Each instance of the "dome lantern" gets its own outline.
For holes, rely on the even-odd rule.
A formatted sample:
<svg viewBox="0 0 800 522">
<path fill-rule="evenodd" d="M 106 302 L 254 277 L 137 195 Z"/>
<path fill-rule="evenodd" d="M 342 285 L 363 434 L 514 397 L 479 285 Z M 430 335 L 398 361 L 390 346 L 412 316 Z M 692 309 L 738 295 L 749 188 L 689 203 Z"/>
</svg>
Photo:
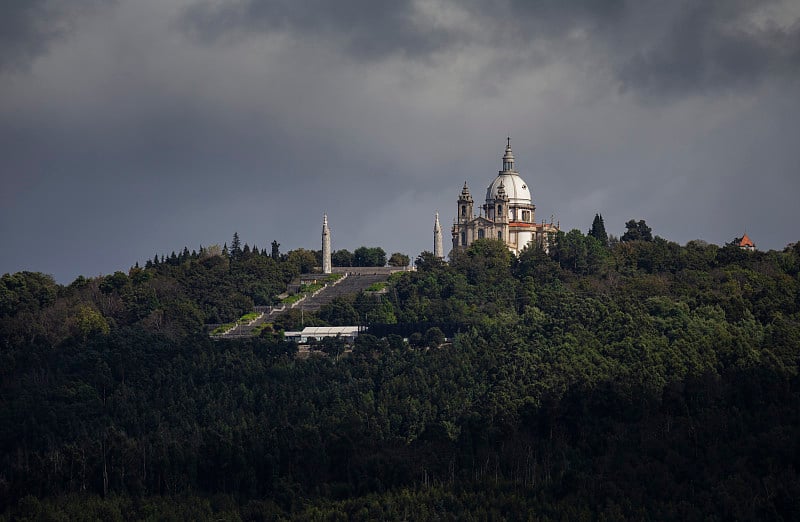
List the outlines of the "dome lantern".
<svg viewBox="0 0 800 522">
<path fill-rule="evenodd" d="M 512 150 L 510 146 L 510 137 L 507 137 L 507 146 L 503 158 L 503 168 L 502 172 L 514 172 L 514 158 Z"/>
</svg>

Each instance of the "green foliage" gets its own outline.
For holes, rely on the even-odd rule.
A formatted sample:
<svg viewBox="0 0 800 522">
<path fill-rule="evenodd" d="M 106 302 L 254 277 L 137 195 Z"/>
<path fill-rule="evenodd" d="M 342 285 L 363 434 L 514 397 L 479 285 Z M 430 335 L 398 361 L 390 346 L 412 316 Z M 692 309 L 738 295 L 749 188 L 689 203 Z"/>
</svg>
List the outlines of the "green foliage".
<svg viewBox="0 0 800 522">
<path fill-rule="evenodd" d="M 219 326 L 213 329 L 211 332 L 212 335 L 220 335 L 226 332 L 234 327 L 238 323 L 227 323 Z"/>
<path fill-rule="evenodd" d="M 237 322 L 239 324 L 247 324 L 251 322 L 256 319 L 259 315 L 258 313 L 252 312 L 247 314 L 246 314 L 239 318 Z"/>
<path fill-rule="evenodd" d="M 385 289 L 388 283 L 386 282 L 378 282 L 372 284 L 365 289 L 365 291 L 370 292 L 377 292 L 382 290 Z"/>
<path fill-rule="evenodd" d="M 58 293 L 58 287 L 51 276 L 33 272 L 20 272 L 13 274 L 4 274 L 0 279 L 0 316 L 10 316 L 22 313 L 34 313 L 54 302 Z"/>
<path fill-rule="evenodd" d="M 693 241 L 684 246 L 659 238 L 603 244 L 592 234 L 571 231 L 556 238 L 548 253 L 535 244 L 514 257 L 497 241 L 478 241 L 446 263 L 422 253 L 415 271 L 393 275 L 385 294 L 364 293 L 335 300 L 314 314 L 291 310 L 250 340 L 211 340 L 194 326 L 215 311 L 231 322 L 250 311 L 258 288 L 280 289 L 309 259 L 303 251 L 284 261 L 242 249 L 241 259 L 182 253 L 150 267 L 60 286 L 40 274 L 5 275 L 0 286 L 0 397 L 0 511 L 5 519 L 218 519 L 359 520 L 614 519 L 619 520 L 798 519 L 800 500 L 796 443 L 800 438 L 800 250 L 795 244 L 780 252 L 741 252 Z M 277 331 L 321 324 L 372 324 L 349 349 L 340 338 L 325 339 L 299 358 L 296 344 L 279 341 Z"/>
<path fill-rule="evenodd" d="M 602 246 L 608 246 L 608 236 L 606 232 L 602 215 L 596 214 L 593 221 L 590 231 L 588 232 L 588 236 L 592 237 L 598 241 Z"/>
<path fill-rule="evenodd" d="M 437 327 L 430 327 L 426 332 L 424 337 L 426 345 L 430 348 L 437 348 L 445 342 L 445 336 L 441 329 Z"/>
<path fill-rule="evenodd" d="M 651 228 L 647 226 L 644 220 L 640 220 L 637 222 L 634 220 L 630 220 L 625 224 L 626 232 L 620 237 L 620 241 L 624 242 L 631 241 L 652 241 L 653 237 Z"/>
<path fill-rule="evenodd" d="M 439 269 L 446 265 L 443 260 L 437 257 L 431 251 L 423 251 L 417 258 L 414 263 L 418 271 L 429 271 Z"/>
<path fill-rule="evenodd" d="M 344 267 L 353 266 L 354 260 L 353 254 L 346 249 L 336 250 L 337 251 L 332 252 L 331 257 L 332 265 L 336 267 Z"/>
<path fill-rule="evenodd" d="M 388 265 L 394 267 L 405 267 L 409 266 L 410 262 L 410 257 L 404 254 L 397 252 L 392 253 L 388 261 Z"/>
<path fill-rule="evenodd" d="M 385 250 L 379 247 L 373 247 L 369 248 L 363 246 L 356 249 L 353 253 L 353 266 L 364 267 L 383 267 L 387 263 Z"/>
<path fill-rule="evenodd" d="M 282 299 L 281 303 L 288 305 L 294 304 L 294 303 L 298 302 L 303 299 L 306 295 L 304 292 L 298 292 L 300 293 L 293 294 Z"/>
<path fill-rule="evenodd" d="M 290 251 L 287 255 L 286 263 L 294 268 L 294 271 L 298 273 L 312 273 L 317 265 L 317 261 L 315 253 L 312 251 L 301 248 Z"/>
<path fill-rule="evenodd" d="M 71 324 L 71 328 L 75 336 L 85 342 L 90 336 L 107 334 L 110 332 L 110 328 L 105 318 L 96 310 L 88 306 L 81 306 Z"/>
<path fill-rule="evenodd" d="M 359 324 L 359 314 L 353 306 L 354 296 L 346 296 L 336 298 L 332 301 L 320 309 L 317 315 L 320 319 L 333 326 L 350 326 Z"/>
</svg>

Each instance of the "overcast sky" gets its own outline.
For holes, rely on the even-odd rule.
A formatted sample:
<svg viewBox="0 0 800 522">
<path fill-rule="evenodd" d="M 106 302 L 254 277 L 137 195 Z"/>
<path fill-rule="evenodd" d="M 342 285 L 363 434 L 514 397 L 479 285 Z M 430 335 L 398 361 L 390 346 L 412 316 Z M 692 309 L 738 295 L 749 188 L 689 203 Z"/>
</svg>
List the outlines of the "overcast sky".
<svg viewBox="0 0 800 522">
<path fill-rule="evenodd" d="M 564 230 L 588 230 L 596 211 L 602 214 L 609 232 L 620 236 L 628 219 L 645 219 L 656 234 L 682 244 L 697 238 L 721 245 L 746 231 L 761 249 L 780 249 L 800 237 L 800 1 L 603 1 L 309 0 L 258 1 L 150 0 L 13 0 L 0 3 L 0 273 L 29 270 L 53 274 L 59 282 L 125 270 L 158 254 L 229 242 L 235 230 L 249 245 L 320 249 L 321 215 L 328 212 L 334 249 L 377 246 L 415 256 L 431 248 L 434 213 L 439 210 L 447 234 L 464 180 L 480 202 L 500 167 L 506 136 L 510 135 L 518 169 L 532 190 L 537 220 L 554 216 Z"/>
</svg>

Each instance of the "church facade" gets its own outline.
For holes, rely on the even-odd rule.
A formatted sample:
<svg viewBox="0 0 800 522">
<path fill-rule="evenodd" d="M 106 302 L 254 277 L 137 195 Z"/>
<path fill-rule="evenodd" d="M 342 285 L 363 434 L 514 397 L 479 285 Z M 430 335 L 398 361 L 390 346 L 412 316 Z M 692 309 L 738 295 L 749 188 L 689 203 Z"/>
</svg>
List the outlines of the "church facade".
<svg viewBox="0 0 800 522">
<path fill-rule="evenodd" d="M 547 249 L 550 235 L 559 232 L 559 226 L 551 221 L 538 223 L 535 219 L 535 209 L 528 184 L 521 178 L 515 167 L 515 162 L 508 137 L 507 145 L 502 160 L 502 169 L 486 190 L 485 203 L 477 208 L 466 182 L 459 197 L 457 215 L 452 228 L 452 239 L 453 249 L 465 248 L 478 239 L 489 238 L 501 240 L 514 254 L 518 254 L 531 243 L 537 242 Z"/>
</svg>

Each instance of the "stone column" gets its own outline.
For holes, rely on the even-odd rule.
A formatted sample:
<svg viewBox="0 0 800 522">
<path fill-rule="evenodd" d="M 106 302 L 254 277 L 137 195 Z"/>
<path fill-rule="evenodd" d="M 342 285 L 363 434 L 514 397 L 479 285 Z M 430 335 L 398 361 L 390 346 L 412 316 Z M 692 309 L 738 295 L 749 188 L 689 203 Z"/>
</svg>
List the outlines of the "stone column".
<svg viewBox="0 0 800 522">
<path fill-rule="evenodd" d="M 327 219 L 327 214 L 325 214 L 323 219 L 322 238 L 322 268 L 324 274 L 329 274 L 332 272 L 331 249 L 331 244 L 330 231 Z"/>
<path fill-rule="evenodd" d="M 442 259 L 444 258 L 443 247 L 443 240 L 441 228 L 439 220 L 438 212 L 437 211 L 435 216 L 434 235 L 434 256 L 437 258 Z"/>
</svg>

